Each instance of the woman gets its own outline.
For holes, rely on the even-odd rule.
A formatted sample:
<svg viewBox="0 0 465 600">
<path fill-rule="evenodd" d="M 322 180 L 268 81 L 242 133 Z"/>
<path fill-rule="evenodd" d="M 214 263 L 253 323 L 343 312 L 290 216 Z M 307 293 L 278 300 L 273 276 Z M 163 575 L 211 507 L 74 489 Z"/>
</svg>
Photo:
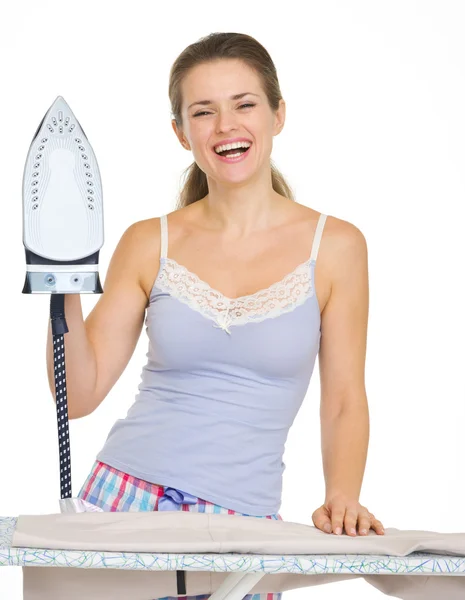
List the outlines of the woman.
<svg viewBox="0 0 465 600">
<path fill-rule="evenodd" d="M 213 34 L 186 48 L 176 60 L 170 74 L 169 94 L 173 113 L 172 126 L 182 146 L 195 155 L 176 211 L 131 225 L 122 236 L 110 263 L 102 296 L 83 324 L 79 296 L 66 296 L 66 313 L 70 331 L 65 338 L 70 419 L 91 414 L 108 394 L 126 366 L 137 344 L 147 308 L 148 356 L 138 394 L 125 419 L 116 421 L 78 496 L 108 511 L 179 510 L 225 513 L 279 520 L 284 444 L 308 388 L 318 351 L 322 386 L 322 435 L 327 493 L 325 503 L 311 515 L 319 529 L 355 535 L 351 528 L 383 530 L 381 523 L 358 502 L 368 437 L 368 415 L 364 385 L 364 368 L 368 294 L 365 240 L 357 228 L 344 221 L 327 216 L 296 202 L 288 185 L 270 161 L 273 137 L 282 131 L 286 113 L 274 65 L 267 51 L 251 36 L 233 33 Z M 246 595 L 254 600 L 280 600 L 281 593 Z M 316 278 L 316 262 L 321 239 L 323 244 Z M 359 438 L 348 443 L 355 426 Z"/>
</svg>

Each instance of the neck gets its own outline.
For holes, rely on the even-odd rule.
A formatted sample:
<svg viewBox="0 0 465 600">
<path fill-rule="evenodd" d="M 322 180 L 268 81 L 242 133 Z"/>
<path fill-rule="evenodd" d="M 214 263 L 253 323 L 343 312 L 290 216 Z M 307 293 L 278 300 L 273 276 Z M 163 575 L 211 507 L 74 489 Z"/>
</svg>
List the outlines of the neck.
<svg viewBox="0 0 465 600">
<path fill-rule="evenodd" d="M 209 181 L 209 194 L 196 203 L 201 213 L 201 218 L 204 224 L 223 233 L 232 239 L 238 239 L 246 237 L 250 234 L 269 229 L 278 223 L 283 218 L 283 214 L 290 201 L 273 190 L 272 185 L 243 185 L 219 186 Z"/>
</svg>

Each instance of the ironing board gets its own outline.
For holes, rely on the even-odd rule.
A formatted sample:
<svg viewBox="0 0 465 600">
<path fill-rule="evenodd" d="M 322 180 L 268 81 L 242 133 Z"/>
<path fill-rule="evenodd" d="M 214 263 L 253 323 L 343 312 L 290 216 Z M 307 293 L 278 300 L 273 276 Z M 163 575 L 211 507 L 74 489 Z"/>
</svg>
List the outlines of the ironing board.
<svg viewBox="0 0 465 600">
<path fill-rule="evenodd" d="M 23 568 L 23 600 L 58 600 L 66 589 L 66 600 L 128 600 L 149 600 L 157 597 L 191 595 L 211 593 L 210 600 L 240 600 L 248 593 L 277 592 L 362 577 L 382 593 L 406 600 L 436 600 L 440 594 L 448 600 L 459 600 L 465 598 L 465 534 L 407 531 L 387 527 L 384 536 L 336 536 L 326 534 L 309 525 L 231 515 L 174 512 L 96 513 L 38 515 L 0 518 L 0 566 L 19 566 Z M 38 543 L 20 547 L 14 543 L 16 539 Z M 343 551 L 354 548 L 365 552 L 348 553 Z M 389 548 L 390 554 L 375 551 Z M 309 553 L 312 548 L 325 552 Z M 18 525 L 22 526 L 18 537 Z"/>
</svg>

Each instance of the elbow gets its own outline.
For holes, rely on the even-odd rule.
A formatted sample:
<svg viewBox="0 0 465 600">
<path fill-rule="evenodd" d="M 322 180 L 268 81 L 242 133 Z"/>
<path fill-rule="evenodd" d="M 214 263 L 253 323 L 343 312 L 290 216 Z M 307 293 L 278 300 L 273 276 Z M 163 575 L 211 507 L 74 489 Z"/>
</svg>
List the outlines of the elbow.
<svg viewBox="0 0 465 600">
<path fill-rule="evenodd" d="M 92 413 L 76 413 L 78 414 L 73 413 L 68 415 L 68 421 L 80 419 Z"/>
<path fill-rule="evenodd" d="M 88 407 L 82 404 L 74 405 L 74 403 L 70 404 L 69 401 L 67 405 L 68 421 L 69 421 L 83 418 L 93 413 L 96 407 L 92 408 L 93 407 Z M 56 401 L 55 394 L 52 395 L 55 408 L 56 406 Z"/>
</svg>

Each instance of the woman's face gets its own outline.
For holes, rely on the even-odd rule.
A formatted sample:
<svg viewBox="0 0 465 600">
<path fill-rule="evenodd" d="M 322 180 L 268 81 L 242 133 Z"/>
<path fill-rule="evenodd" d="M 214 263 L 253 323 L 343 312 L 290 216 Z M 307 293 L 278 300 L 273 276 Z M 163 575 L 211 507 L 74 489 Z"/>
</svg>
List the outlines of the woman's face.
<svg viewBox="0 0 465 600">
<path fill-rule="evenodd" d="M 279 110 L 275 113 L 271 110 L 257 74 L 239 59 L 224 59 L 199 65 L 189 72 L 182 84 L 183 101 L 182 112 L 183 128 L 179 131 L 173 119 L 172 126 L 183 146 L 192 151 L 196 163 L 207 176 L 221 182 L 237 182 L 247 179 L 260 170 L 270 168 L 269 161 L 272 149 L 273 136 L 280 132 L 284 123 L 285 113 L 285 102 L 281 99 Z M 219 144 L 232 138 L 244 138 L 252 143 L 249 149 L 238 161 L 221 159 L 213 148 Z M 247 92 L 243 97 L 234 99 L 233 96 Z"/>
</svg>

